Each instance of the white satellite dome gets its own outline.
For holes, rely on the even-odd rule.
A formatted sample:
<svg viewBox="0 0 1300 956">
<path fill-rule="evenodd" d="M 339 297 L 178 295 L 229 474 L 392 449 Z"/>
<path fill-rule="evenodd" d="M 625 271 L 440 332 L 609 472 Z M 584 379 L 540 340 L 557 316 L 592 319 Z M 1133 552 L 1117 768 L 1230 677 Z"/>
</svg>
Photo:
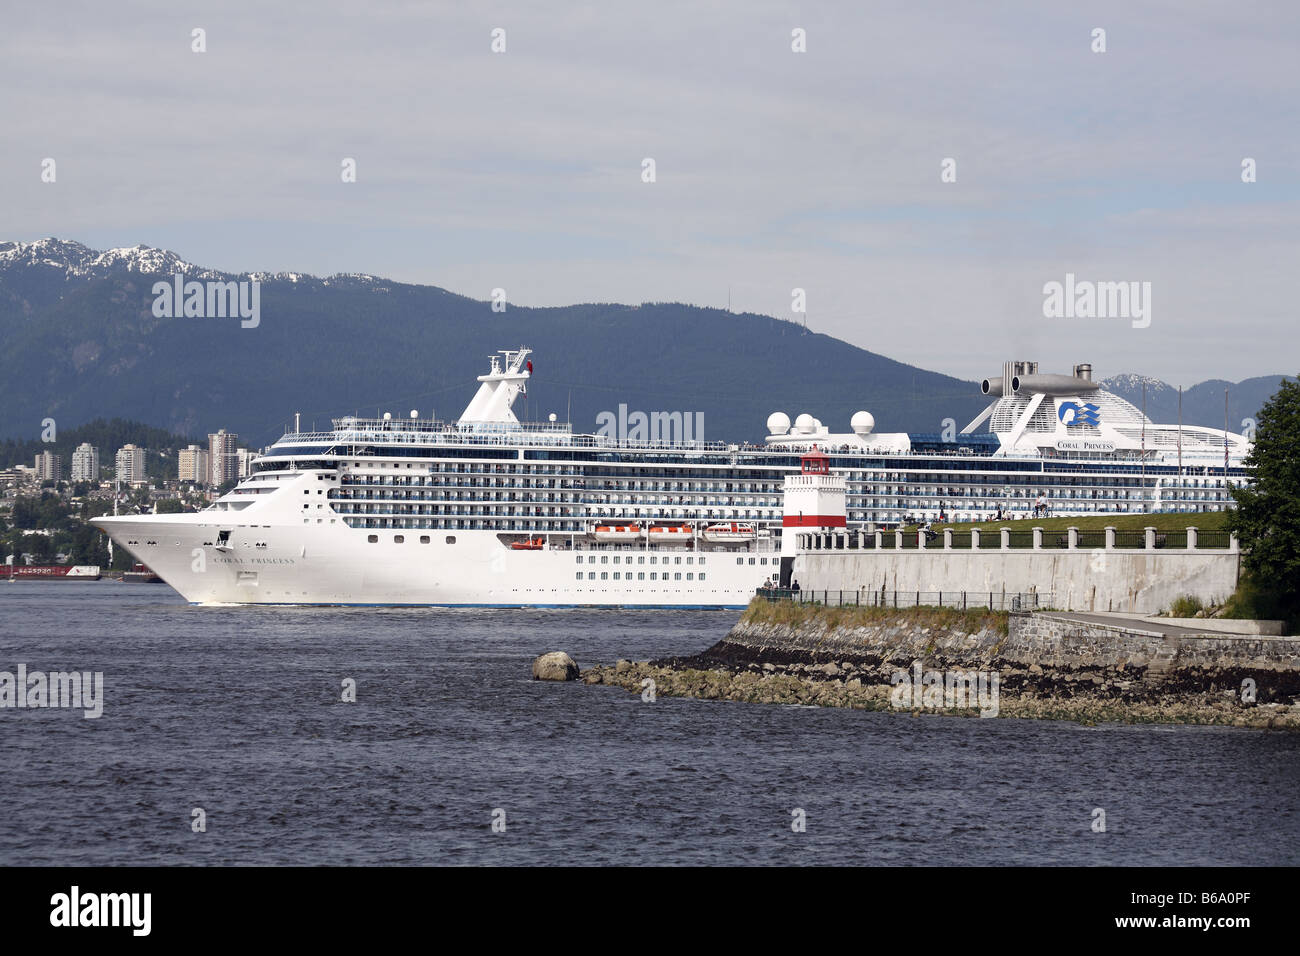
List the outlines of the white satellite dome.
<svg viewBox="0 0 1300 956">
<path fill-rule="evenodd" d="M 811 433 L 815 428 L 815 420 L 809 413 L 803 413 L 797 416 L 794 425 L 794 430 L 799 433 Z"/>
<path fill-rule="evenodd" d="M 789 431 L 791 423 L 789 416 L 787 414 L 778 411 L 771 414 L 767 419 L 766 425 L 770 435 L 784 435 Z"/>
<path fill-rule="evenodd" d="M 864 436 L 870 433 L 874 427 L 874 417 L 868 412 L 864 410 L 860 410 L 851 416 L 851 427 L 854 433 L 860 436 Z"/>
</svg>

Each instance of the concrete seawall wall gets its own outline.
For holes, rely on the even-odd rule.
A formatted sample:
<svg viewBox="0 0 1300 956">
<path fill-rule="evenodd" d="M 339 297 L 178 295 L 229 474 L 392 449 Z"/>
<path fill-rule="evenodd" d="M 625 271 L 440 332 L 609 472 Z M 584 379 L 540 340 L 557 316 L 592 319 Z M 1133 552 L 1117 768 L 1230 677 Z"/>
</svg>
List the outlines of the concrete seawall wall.
<svg viewBox="0 0 1300 956">
<path fill-rule="evenodd" d="M 804 659 L 814 661 L 844 659 L 872 662 L 885 668 L 881 673 L 922 660 L 925 666 L 999 669 L 1116 674 L 1165 682 L 1178 679 L 1198 685 L 1214 674 L 1238 682 L 1243 675 L 1255 677 L 1270 696 L 1300 691 L 1300 638 L 1284 637 L 1161 633 L 1154 624 L 1150 630 L 1075 620 L 1045 612 L 1011 614 L 1006 635 L 991 627 L 974 632 L 919 625 L 903 614 L 896 618 L 851 626 L 833 626 L 813 607 L 808 607 L 805 620 L 791 625 L 741 620 L 728 634 L 723 645 L 748 649 L 758 660 Z"/>
<path fill-rule="evenodd" d="M 1153 614 L 1167 609 L 1175 599 L 1191 594 L 1207 604 L 1223 602 L 1237 587 L 1240 553 L 1178 550 L 1133 551 L 1033 550 L 866 550 L 800 552 L 794 563 L 794 576 L 805 591 L 917 591 L 970 592 L 978 604 L 978 594 L 1034 591 L 1051 594 L 1051 606 L 1072 610 L 1107 611 Z"/>
<path fill-rule="evenodd" d="M 1075 720 L 1091 724 L 1107 721 L 1212 724 L 1300 731 L 1300 638 L 1195 633 L 1178 626 L 1098 620 L 1096 614 L 961 611 L 951 608 L 843 608 L 781 602 L 755 604 L 722 640 L 699 654 L 638 663 L 625 660 L 584 670 L 585 683 L 613 685 L 641 695 L 648 683 L 665 696 L 919 713 L 930 710 L 969 715 Z M 991 694 L 972 705 L 969 697 L 931 698 L 932 689 L 971 688 L 972 679 Z"/>
<path fill-rule="evenodd" d="M 725 642 L 775 654 L 796 652 L 824 657 L 843 656 L 909 664 L 914 660 L 939 660 L 955 666 L 980 667 L 996 663 L 1065 668 L 1140 669 L 1225 668 L 1281 672 L 1300 675 L 1300 638 L 1289 637 L 1169 634 L 1110 625 L 1072 620 L 1045 612 L 1011 614 L 1007 635 L 991 628 L 970 633 L 916 625 L 905 617 L 852 627 L 831 627 L 810 608 L 807 622 L 792 625 L 741 621 L 728 634 Z"/>
</svg>

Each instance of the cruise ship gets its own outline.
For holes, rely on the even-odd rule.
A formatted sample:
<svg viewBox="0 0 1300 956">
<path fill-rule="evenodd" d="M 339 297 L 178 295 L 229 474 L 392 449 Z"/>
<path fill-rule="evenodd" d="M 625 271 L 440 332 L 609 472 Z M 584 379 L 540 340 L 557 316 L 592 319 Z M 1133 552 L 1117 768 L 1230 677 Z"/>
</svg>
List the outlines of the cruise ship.
<svg viewBox="0 0 1300 956">
<path fill-rule="evenodd" d="M 793 551 L 795 530 L 813 521 L 785 504 L 789 480 L 811 454 L 845 480 L 845 523 L 851 531 L 895 527 L 905 522 L 1009 520 L 1037 515 L 1217 511 L 1229 506 L 1231 486 L 1245 482 L 1250 442 L 1241 435 L 1202 427 L 1154 425 L 1133 405 L 1093 383 L 1090 365 L 1076 366 L 1070 375 L 1041 374 L 1033 362 L 1005 362 L 1002 375 L 981 383 L 990 405 L 961 431 L 926 436 L 876 432 L 870 412 L 854 413 L 845 432 L 835 433 L 810 414 L 772 413 L 761 444 L 662 440 L 576 432 L 565 422 L 519 422 L 511 408 L 533 374 L 529 348 L 495 354 L 470 403 L 456 422 L 398 417 L 334 419 L 330 432 L 288 432 L 255 461 L 250 476 L 198 513 L 102 517 L 93 522 L 192 603 L 479 606 L 742 607 Z"/>
</svg>

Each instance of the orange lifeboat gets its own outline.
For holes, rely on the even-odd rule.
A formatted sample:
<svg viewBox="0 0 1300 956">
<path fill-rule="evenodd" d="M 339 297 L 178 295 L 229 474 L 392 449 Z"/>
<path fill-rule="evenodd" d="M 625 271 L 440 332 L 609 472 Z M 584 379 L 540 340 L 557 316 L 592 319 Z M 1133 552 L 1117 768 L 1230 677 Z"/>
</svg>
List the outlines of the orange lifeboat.
<svg viewBox="0 0 1300 956">
<path fill-rule="evenodd" d="M 606 541 L 625 542 L 638 541 L 641 536 L 641 527 L 635 523 L 630 525 L 597 525 L 592 532 L 593 536 L 600 540 Z"/>
<path fill-rule="evenodd" d="M 692 529 L 687 526 L 651 526 L 648 532 L 651 540 L 660 543 L 685 543 L 693 538 Z"/>
<path fill-rule="evenodd" d="M 543 550 L 545 545 L 544 539 L 541 536 L 536 538 L 531 538 L 520 541 L 512 542 L 511 548 L 515 550 Z"/>
</svg>

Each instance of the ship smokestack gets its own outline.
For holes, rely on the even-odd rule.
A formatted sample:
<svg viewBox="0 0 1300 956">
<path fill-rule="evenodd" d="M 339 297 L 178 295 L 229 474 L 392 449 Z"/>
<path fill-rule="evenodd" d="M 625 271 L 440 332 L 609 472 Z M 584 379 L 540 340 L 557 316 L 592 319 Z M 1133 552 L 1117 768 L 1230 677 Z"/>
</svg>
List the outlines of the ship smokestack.
<svg viewBox="0 0 1300 956">
<path fill-rule="evenodd" d="M 1091 364 L 1081 364 L 1074 366 L 1074 376 L 1085 381 L 1092 381 L 1092 368 Z"/>
</svg>

